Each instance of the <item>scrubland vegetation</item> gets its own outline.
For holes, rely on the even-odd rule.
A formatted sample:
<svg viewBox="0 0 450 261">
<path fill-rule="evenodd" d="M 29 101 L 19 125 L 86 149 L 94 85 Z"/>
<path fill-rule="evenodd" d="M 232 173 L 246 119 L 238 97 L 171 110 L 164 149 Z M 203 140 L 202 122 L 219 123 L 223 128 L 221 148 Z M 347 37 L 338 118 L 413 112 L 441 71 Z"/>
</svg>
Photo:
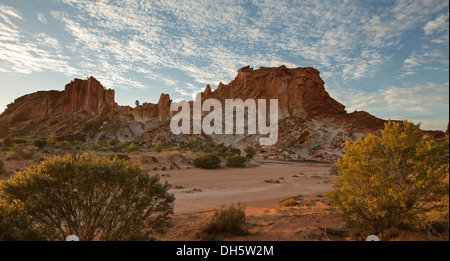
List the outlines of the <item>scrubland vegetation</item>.
<svg viewBox="0 0 450 261">
<path fill-rule="evenodd" d="M 442 142 L 436 143 L 429 137 L 423 134 L 419 127 L 407 121 L 400 123 L 388 122 L 379 136 L 369 135 L 363 139 L 359 139 L 354 143 L 347 143 L 344 157 L 337 162 L 337 172 L 340 176 L 334 181 L 333 189 L 328 195 L 334 204 L 342 211 L 343 217 L 353 230 L 356 237 L 373 234 L 378 235 L 383 239 L 389 239 L 406 230 L 418 230 L 427 231 L 448 240 L 449 226 L 449 145 L 448 135 Z"/>
<path fill-rule="evenodd" d="M 170 162 L 184 161 L 198 168 L 208 169 L 245 167 L 255 155 L 254 147 L 249 146 L 241 150 L 224 144 L 204 143 L 193 143 L 172 145 L 116 142 L 71 141 L 61 140 L 54 135 L 45 139 L 8 139 L 1 141 L 0 175 L 11 174 L 7 169 L 7 161 L 34 161 L 32 167 L 17 172 L 7 180 L 0 183 L 0 240 L 64 240 L 66 235 L 75 234 L 83 240 L 153 240 L 155 235 L 164 234 L 171 226 L 175 196 L 168 192 L 170 185 L 160 181 L 159 176 L 132 163 L 131 157 L 139 155 L 144 162 L 158 163 L 162 157 Z M 363 240 L 367 235 L 376 234 L 383 240 L 390 240 L 410 231 L 426 234 L 428 239 L 439 240 L 449 240 L 449 139 L 435 140 L 423 134 L 418 125 L 405 121 L 401 122 L 388 122 L 379 135 L 371 134 L 352 143 L 347 142 L 344 156 L 335 163 L 330 165 L 329 172 L 334 178 L 332 189 L 319 205 L 310 206 L 302 203 L 300 197 L 291 197 L 279 203 L 277 207 L 281 213 L 314 210 L 314 215 L 323 212 L 339 212 L 352 234 L 352 239 Z M 245 205 L 237 204 L 216 209 L 212 218 L 198 227 L 197 240 L 219 240 L 229 236 L 247 234 Z M 261 180 L 267 184 L 273 185 L 282 184 L 279 180 Z M 186 154 L 193 160 L 186 160 Z"/>
</svg>

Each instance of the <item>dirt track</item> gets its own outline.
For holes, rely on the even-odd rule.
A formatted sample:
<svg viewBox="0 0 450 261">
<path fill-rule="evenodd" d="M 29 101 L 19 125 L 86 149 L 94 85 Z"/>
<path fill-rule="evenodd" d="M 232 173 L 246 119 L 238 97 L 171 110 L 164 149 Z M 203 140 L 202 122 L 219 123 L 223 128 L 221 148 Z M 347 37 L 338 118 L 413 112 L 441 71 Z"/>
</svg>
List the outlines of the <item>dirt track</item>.
<svg viewBox="0 0 450 261">
<path fill-rule="evenodd" d="M 330 175 L 329 170 L 329 165 L 325 164 L 311 163 L 277 162 L 266 162 L 258 166 L 243 168 L 226 168 L 214 170 L 206 170 L 193 168 L 181 170 L 172 170 L 164 171 L 162 179 L 167 181 L 174 187 L 170 190 L 176 195 L 175 208 L 175 214 L 183 214 L 190 213 L 239 202 L 245 203 L 248 209 L 259 208 L 272 208 L 279 202 L 284 199 L 301 194 L 305 195 L 325 193 L 331 189 L 331 181 L 335 176 Z"/>
</svg>

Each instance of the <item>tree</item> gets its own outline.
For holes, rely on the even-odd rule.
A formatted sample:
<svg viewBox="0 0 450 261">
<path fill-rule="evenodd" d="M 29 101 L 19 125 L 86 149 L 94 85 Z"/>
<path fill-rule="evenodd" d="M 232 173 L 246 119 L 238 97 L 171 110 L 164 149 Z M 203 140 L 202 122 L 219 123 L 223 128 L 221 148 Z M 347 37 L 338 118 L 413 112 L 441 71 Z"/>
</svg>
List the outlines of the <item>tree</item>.
<svg viewBox="0 0 450 261">
<path fill-rule="evenodd" d="M 136 107 L 137 106 L 141 105 L 140 104 L 140 103 L 137 99 L 135 102 Z"/>
<path fill-rule="evenodd" d="M 427 202 L 439 200 L 448 190 L 448 151 L 449 147 L 448 136 L 441 144 L 433 144 L 433 140 L 422 132 L 419 127 L 408 121 L 400 122 L 393 122 L 389 121 L 381 132 L 381 136 L 370 134 L 363 139 L 359 139 L 354 143 L 347 142 L 344 157 L 337 162 L 339 178 L 334 181 L 333 190 L 329 195 L 333 202 L 342 212 L 344 218 L 350 226 L 354 227 L 357 233 L 366 235 L 371 234 L 384 235 L 401 230 L 405 226 L 416 225 L 422 221 L 427 209 Z M 447 178 L 447 185 L 444 184 Z"/>
<path fill-rule="evenodd" d="M 171 224 L 171 215 L 173 211 L 174 196 L 168 192 L 169 187 L 168 183 L 161 183 L 158 176 L 150 176 L 141 170 L 139 165 L 133 165 L 127 160 L 116 158 L 110 159 L 97 157 L 93 152 L 74 157 L 69 155 L 50 158 L 45 158 L 41 164 L 16 174 L 9 180 L 0 184 L 0 200 L 3 213 L 14 213 L 22 218 L 24 223 L 29 222 L 31 226 L 23 226 L 38 231 L 46 240 L 63 240 L 70 235 L 77 235 L 82 241 L 101 240 L 113 241 L 122 240 L 151 240 L 154 233 L 165 233 Z M 7 221 L 1 219 L 0 223 Z"/>
</svg>

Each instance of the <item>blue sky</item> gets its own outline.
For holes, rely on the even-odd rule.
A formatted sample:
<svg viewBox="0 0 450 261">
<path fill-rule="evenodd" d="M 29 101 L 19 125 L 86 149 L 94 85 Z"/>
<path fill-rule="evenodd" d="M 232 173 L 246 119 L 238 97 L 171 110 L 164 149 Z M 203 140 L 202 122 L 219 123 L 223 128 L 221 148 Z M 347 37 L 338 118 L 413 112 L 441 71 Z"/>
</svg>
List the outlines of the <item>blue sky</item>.
<svg viewBox="0 0 450 261">
<path fill-rule="evenodd" d="M 116 101 L 122 105 L 134 105 L 134 100 L 156 103 L 161 93 L 169 93 L 174 100 L 191 99 L 193 94 L 204 89 L 208 83 L 214 90 L 220 82 L 227 83 L 234 79 L 239 68 L 249 65 L 256 69 L 262 66 L 314 67 L 319 70 L 330 95 L 345 105 L 348 112 L 364 110 L 380 118 L 407 119 L 421 123 L 424 129 L 445 129 L 449 118 L 449 0 L 388 1 L 358 0 L 257 1 L 253 0 L 229 1 L 186 1 L 174 0 L 148 1 L 130 0 L 126 1 L 52 0 L 42 1 L 20 0 L 0 0 L 0 112 L 17 97 L 40 90 L 61 90 L 73 79 L 94 76 L 106 87 L 116 89 Z"/>
</svg>

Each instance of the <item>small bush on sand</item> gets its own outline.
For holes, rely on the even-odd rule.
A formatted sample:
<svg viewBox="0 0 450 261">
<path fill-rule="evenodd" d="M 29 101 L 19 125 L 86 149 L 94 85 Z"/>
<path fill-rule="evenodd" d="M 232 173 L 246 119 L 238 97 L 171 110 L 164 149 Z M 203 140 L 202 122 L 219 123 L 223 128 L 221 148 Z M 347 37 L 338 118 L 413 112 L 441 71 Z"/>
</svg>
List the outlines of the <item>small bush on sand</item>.
<svg viewBox="0 0 450 261">
<path fill-rule="evenodd" d="M 14 147 L 10 147 L 8 152 L 7 154 L 7 158 L 10 159 L 18 160 L 31 159 L 33 155 L 33 153 L 27 150 L 18 147 L 16 146 L 12 146 Z"/>
<path fill-rule="evenodd" d="M 280 207 L 290 207 L 297 206 L 298 204 L 298 203 L 294 197 L 291 197 L 291 198 L 284 200 L 277 205 Z"/>
<path fill-rule="evenodd" d="M 246 158 L 238 155 L 233 155 L 235 156 L 231 156 L 227 157 L 226 162 L 226 166 L 229 167 L 236 167 L 240 168 L 245 167 Z"/>
<path fill-rule="evenodd" d="M 33 144 L 38 148 L 43 148 L 47 145 L 47 141 L 43 139 L 37 139 L 33 141 Z"/>
<path fill-rule="evenodd" d="M 12 218 L 0 218 L 0 228 L 11 228 L 1 236 L 5 238 L 14 238 L 18 229 L 21 234 L 36 233 L 47 240 L 63 240 L 70 235 L 76 235 L 83 241 L 101 240 L 112 241 L 151 240 L 153 234 L 164 234 L 171 225 L 171 214 L 173 214 L 174 195 L 168 192 L 170 184 L 160 182 L 159 175 L 151 176 L 142 170 L 139 165 L 135 165 L 126 160 L 101 158 L 92 153 L 74 156 L 69 155 L 43 159 L 41 164 L 15 174 L 10 180 L 0 183 L 0 215 L 5 215 Z M 22 221 L 22 225 L 17 227 L 18 221 Z M 22 219 L 14 219 L 15 215 Z"/>
<path fill-rule="evenodd" d="M 236 205 L 232 204 L 231 206 L 223 206 L 219 209 L 216 209 L 212 218 L 208 223 L 203 226 L 197 234 L 197 237 L 201 240 L 214 240 L 220 237 L 225 237 L 228 235 L 242 235 L 247 233 L 247 230 L 245 226 L 246 222 L 245 206 L 240 203 Z"/>
<path fill-rule="evenodd" d="M 12 143 L 19 144 L 25 144 L 29 142 L 25 139 L 21 138 L 14 138 L 12 141 Z"/>
<path fill-rule="evenodd" d="M 209 153 L 208 154 L 204 154 L 202 155 L 198 158 L 194 160 L 194 166 L 198 168 L 212 169 L 216 169 L 221 167 L 220 166 L 221 161 L 219 157 L 215 154 Z"/>
<path fill-rule="evenodd" d="M 6 172 L 4 168 L 4 163 L 0 158 L 0 175 L 5 173 Z"/>
<path fill-rule="evenodd" d="M 133 152 L 139 149 L 139 146 L 133 143 L 134 144 L 130 144 L 128 148 L 129 153 L 130 152 Z"/>
<path fill-rule="evenodd" d="M 163 149 L 162 145 L 158 143 L 159 144 L 155 144 L 153 147 L 154 150 L 158 152 L 161 152 Z"/>
<path fill-rule="evenodd" d="M 59 141 L 57 142 L 53 145 L 57 148 L 64 149 L 68 149 L 72 147 L 72 144 L 68 141 L 63 141 L 59 142 Z"/>
<path fill-rule="evenodd" d="M 244 150 L 245 153 L 246 151 L 246 156 L 244 156 L 248 159 L 252 159 L 254 157 L 255 153 L 255 152 L 252 146 L 247 146 Z"/>
<path fill-rule="evenodd" d="M 108 158 L 111 160 L 114 160 L 116 158 L 119 160 L 125 160 L 129 161 L 131 160 L 129 156 L 126 154 L 112 154 L 114 155 L 110 155 Z"/>
</svg>

